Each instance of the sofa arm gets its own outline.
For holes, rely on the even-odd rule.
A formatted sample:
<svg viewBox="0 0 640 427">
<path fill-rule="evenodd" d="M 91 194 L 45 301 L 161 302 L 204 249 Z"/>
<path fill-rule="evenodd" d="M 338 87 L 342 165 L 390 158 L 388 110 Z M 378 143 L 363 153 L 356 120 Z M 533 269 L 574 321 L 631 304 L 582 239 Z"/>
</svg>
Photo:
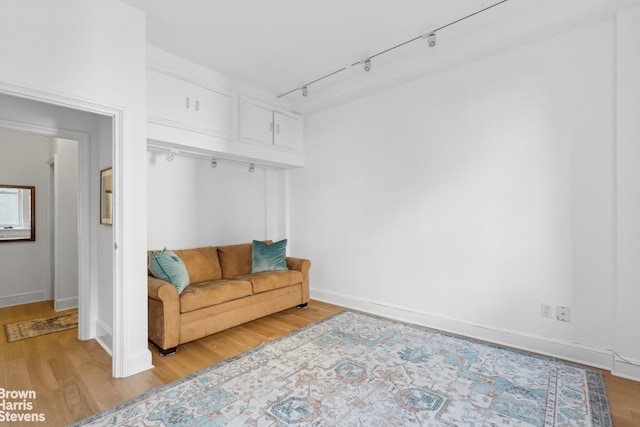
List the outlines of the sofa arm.
<svg viewBox="0 0 640 427">
<path fill-rule="evenodd" d="M 287 257 L 286 260 L 287 266 L 290 270 L 294 270 L 302 272 L 303 276 L 302 289 L 302 303 L 305 304 L 309 302 L 309 270 L 311 265 L 310 260 L 301 258 Z"/>
<path fill-rule="evenodd" d="M 180 330 L 180 302 L 176 287 L 168 282 L 149 276 L 148 279 L 148 338 L 163 350 L 168 350 L 179 346 Z"/>
<path fill-rule="evenodd" d="M 177 288 L 173 285 L 161 279 L 156 278 L 152 276 L 148 276 L 148 296 L 153 299 L 158 300 L 169 303 L 174 302 L 178 304 L 178 311 L 179 309 L 179 297 L 177 292 Z"/>
</svg>

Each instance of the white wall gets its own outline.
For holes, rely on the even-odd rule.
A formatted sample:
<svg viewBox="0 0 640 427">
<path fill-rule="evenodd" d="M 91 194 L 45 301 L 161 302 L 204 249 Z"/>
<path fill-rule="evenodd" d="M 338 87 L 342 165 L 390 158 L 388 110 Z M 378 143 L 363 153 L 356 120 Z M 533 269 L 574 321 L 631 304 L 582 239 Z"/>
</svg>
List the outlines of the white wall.
<svg viewBox="0 0 640 427">
<path fill-rule="evenodd" d="M 8 306 L 35 301 L 51 299 L 51 283 L 49 273 L 49 250 L 47 201 L 49 185 L 49 167 L 47 163 L 50 149 L 50 138 L 4 130 L 0 130 L 0 184 L 36 186 L 36 241 L 4 242 L 0 244 L 0 306 Z"/>
<path fill-rule="evenodd" d="M 609 367 L 616 342 L 616 309 L 620 307 L 615 290 L 615 169 L 616 29 L 614 20 L 607 20 L 495 55 L 342 106 L 331 108 L 306 117 L 306 167 L 291 172 L 291 233 L 296 253 L 312 259 L 311 280 L 313 297 L 504 343 Z M 570 323 L 539 316 L 542 302 L 571 307 Z M 633 325 L 618 321 L 617 328 L 630 331 Z"/>
<path fill-rule="evenodd" d="M 278 240 L 285 237 L 284 222 L 284 198 L 284 181 L 282 177 L 285 172 L 256 166 L 254 173 L 249 172 L 247 164 L 219 160 L 216 168 L 210 167 L 210 159 L 178 154 L 173 162 L 166 162 L 166 152 L 149 151 L 147 168 L 148 178 L 148 248 L 152 250 L 190 248 L 204 246 L 244 243 L 264 239 Z"/>
<path fill-rule="evenodd" d="M 640 263 L 638 259 L 640 252 L 640 69 L 640 5 L 620 14 L 617 21 L 618 26 L 617 39 L 618 46 L 617 65 L 617 119 L 617 248 L 616 329 L 616 349 L 621 358 L 617 358 L 614 368 L 614 373 L 640 380 L 640 311 L 637 306 L 640 301 Z"/>
<path fill-rule="evenodd" d="M 147 347 L 146 272 L 146 166 L 145 39 L 145 18 L 142 13 L 116 0 L 89 2 L 79 0 L 37 1 L 3 0 L 0 18 L 0 56 L 3 60 L 0 69 L 0 92 L 19 95 L 85 110 L 106 114 L 114 118 L 114 141 L 113 164 L 122 166 L 114 170 L 114 179 L 116 202 L 114 234 L 119 249 L 115 253 L 116 259 L 114 281 L 114 344 L 113 371 L 115 376 L 127 376 L 151 367 L 151 355 Z"/>
</svg>

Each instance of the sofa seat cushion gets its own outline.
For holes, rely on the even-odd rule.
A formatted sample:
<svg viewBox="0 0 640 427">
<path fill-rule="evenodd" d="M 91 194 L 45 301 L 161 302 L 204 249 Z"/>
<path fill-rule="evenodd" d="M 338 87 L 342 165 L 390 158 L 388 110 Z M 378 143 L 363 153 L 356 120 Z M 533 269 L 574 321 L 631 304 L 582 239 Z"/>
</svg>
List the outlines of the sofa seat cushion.
<svg viewBox="0 0 640 427">
<path fill-rule="evenodd" d="M 244 280 L 230 280 L 223 279 L 219 280 L 191 284 L 180 294 L 180 312 L 184 313 L 211 306 L 232 300 L 248 296 L 252 294 L 252 286 L 250 281 Z"/>
<path fill-rule="evenodd" d="M 303 282 L 303 276 L 302 272 L 293 270 L 288 270 L 284 271 L 271 271 L 239 276 L 235 279 L 250 281 L 253 287 L 253 293 L 259 293 L 264 292 L 297 284 Z"/>
</svg>

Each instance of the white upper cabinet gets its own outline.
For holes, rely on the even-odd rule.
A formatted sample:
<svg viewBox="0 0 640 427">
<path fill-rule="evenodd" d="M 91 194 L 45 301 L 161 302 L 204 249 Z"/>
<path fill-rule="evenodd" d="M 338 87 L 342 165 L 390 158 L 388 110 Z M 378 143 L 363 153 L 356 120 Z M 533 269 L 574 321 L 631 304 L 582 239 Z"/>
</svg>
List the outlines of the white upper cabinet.
<svg viewBox="0 0 640 427">
<path fill-rule="evenodd" d="M 223 89 L 210 87 L 184 79 L 178 76 L 155 69 L 149 69 L 147 74 L 148 92 L 148 121 L 150 122 L 226 138 L 234 138 L 236 134 L 234 127 L 234 113 L 237 103 L 237 94 Z"/>
<path fill-rule="evenodd" d="M 302 128 L 302 122 L 300 117 L 294 114 L 275 109 L 267 105 L 245 98 L 241 99 L 241 141 L 262 144 L 294 151 L 299 151 L 301 146 Z"/>
<path fill-rule="evenodd" d="M 241 139 L 246 142 L 250 142 L 261 143 L 269 145 L 273 144 L 273 131 L 274 127 L 273 118 L 273 110 L 257 105 L 244 98 L 241 102 L 242 107 L 241 116 Z"/>
<path fill-rule="evenodd" d="M 301 125 L 301 121 L 299 117 L 275 111 L 274 112 L 274 130 L 273 134 L 274 138 L 273 142 L 275 146 L 281 147 L 293 150 L 299 150 L 302 132 Z"/>
<path fill-rule="evenodd" d="M 218 159 L 226 159 L 283 168 L 302 167 L 304 163 L 301 116 L 268 105 L 240 95 L 237 91 L 225 88 L 226 84 L 233 85 L 233 81 L 212 71 L 195 65 L 176 57 L 151 49 L 156 62 L 147 63 L 147 140 L 150 145 Z"/>
</svg>

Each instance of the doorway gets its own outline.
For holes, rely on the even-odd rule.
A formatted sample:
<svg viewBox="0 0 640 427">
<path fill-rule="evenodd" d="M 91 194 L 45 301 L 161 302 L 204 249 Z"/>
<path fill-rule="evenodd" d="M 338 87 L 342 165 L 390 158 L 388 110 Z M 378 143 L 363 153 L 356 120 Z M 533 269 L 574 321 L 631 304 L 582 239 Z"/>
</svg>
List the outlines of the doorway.
<svg viewBox="0 0 640 427">
<path fill-rule="evenodd" d="M 145 245 L 142 238 L 147 234 L 129 224 L 142 224 L 144 219 L 136 210 L 125 211 L 125 200 L 131 201 L 129 206 L 142 206 L 133 195 L 145 189 L 143 180 L 140 185 L 125 186 L 124 172 L 133 171 L 133 176 L 142 175 L 123 160 L 130 157 L 143 160 L 144 147 L 133 144 L 125 146 L 128 130 L 139 127 L 124 124 L 127 111 L 117 107 L 89 102 L 85 99 L 64 97 L 57 94 L 0 83 L 0 128 L 9 123 L 17 130 L 79 141 L 79 167 L 78 214 L 80 226 L 79 249 L 79 339 L 84 340 L 94 338 L 112 355 L 112 373 L 115 378 L 125 377 L 152 368 L 151 353 L 147 347 L 146 314 L 146 289 L 139 286 L 125 286 L 125 279 L 142 278 L 145 272 L 138 259 L 143 260 Z M 113 167 L 114 203 L 113 226 L 100 225 L 99 183 L 100 170 Z"/>
<path fill-rule="evenodd" d="M 46 157 L 39 163 L 49 181 L 41 185 L 36 194 L 42 197 L 36 208 L 39 212 L 50 211 L 41 219 L 50 218 L 39 229 L 34 245 L 46 245 L 46 255 L 41 255 L 39 265 L 44 261 L 47 265 L 41 274 L 41 280 L 47 280 L 40 295 L 29 295 L 30 300 L 16 302 L 23 303 L 46 299 L 47 292 L 55 302 L 56 309 L 79 306 L 79 323 L 78 338 L 82 340 L 96 338 L 96 326 L 99 322 L 102 330 L 111 335 L 113 330 L 113 272 L 114 264 L 112 256 L 113 232 L 111 226 L 106 230 L 99 230 L 98 221 L 90 220 L 99 216 L 99 172 L 101 157 L 105 163 L 111 164 L 113 117 L 68 108 L 33 100 L 10 96 L 0 93 L 0 129 L 45 138 L 57 149 L 46 150 Z M 112 338 L 103 336 L 103 342 L 112 343 Z M 76 207 L 70 207 L 69 199 L 76 201 Z M 105 350 L 112 355 L 113 349 L 109 345 Z M 97 295 L 99 288 L 102 292 L 99 299 Z M 68 173 L 62 169 L 74 169 Z M 1 263 L 9 261 L 2 257 Z M 108 273 L 101 276 L 100 271 Z"/>
</svg>

